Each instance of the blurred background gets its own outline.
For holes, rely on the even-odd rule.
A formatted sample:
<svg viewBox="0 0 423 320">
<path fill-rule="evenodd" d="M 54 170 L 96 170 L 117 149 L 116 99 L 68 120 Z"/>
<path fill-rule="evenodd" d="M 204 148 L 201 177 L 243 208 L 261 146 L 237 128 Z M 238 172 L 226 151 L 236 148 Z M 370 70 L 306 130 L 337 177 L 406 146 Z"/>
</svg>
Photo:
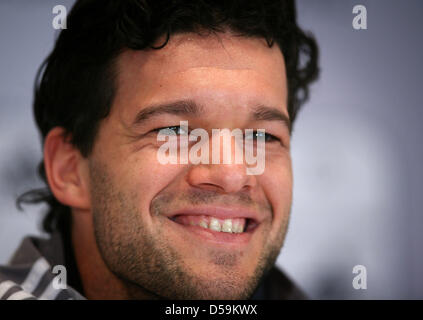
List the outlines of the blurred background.
<svg viewBox="0 0 423 320">
<path fill-rule="evenodd" d="M 299 22 L 301 26 L 314 34 L 321 49 L 321 78 L 312 88 L 311 99 L 299 114 L 292 138 L 292 154 L 294 170 L 294 201 L 289 232 L 277 264 L 314 299 L 423 299 L 423 257 L 421 253 L 423 218 L 421 213 L 423 206 L 423 112 L 422 108 L 423 44 L 421 33 L 423 29 L 423 2 L 418 0 L 397 1 L 375 0 L 297 0 Z M 18 1 L 0 0 L 0 264 L 6 263 L 21 240 L 27 234 L 40 235 L 39 224 L 44 206 L 28 206 L 20 213 L 15 206 L 16 195 L 41 184 L 36 174 L 36 167 L 41 157 L 40 140 L 33 121 L 31 105 L 33 83 L 38 66 L 51 50 L 57 33 L 52 26 L 53 17 L 52 8 L 58 4 L 66 6 L 69 11 L 74 1 L 26 0 Z M 367 30 L 355 30 L 352 26 L 354 15 L 351 10 L 357 3 L 367 7 Z M 353 289 L 353 267 L 361 264 L 367 268 L 367 290 Z"/>
</svg>

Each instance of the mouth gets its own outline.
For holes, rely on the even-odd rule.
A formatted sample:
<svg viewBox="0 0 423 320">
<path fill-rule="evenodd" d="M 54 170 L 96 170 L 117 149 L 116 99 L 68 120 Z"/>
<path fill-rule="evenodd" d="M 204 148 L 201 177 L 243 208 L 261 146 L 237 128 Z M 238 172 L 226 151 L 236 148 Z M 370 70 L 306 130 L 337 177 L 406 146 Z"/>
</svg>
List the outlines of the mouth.
<svg viewBox="0 0 423 320">
<path fill-rule="evenodd" d="M 168 217 L 175 227 L 184 232 L 184 236 L 191 234 L 202 239 L 216 243 L 223 244 L 245 244 L 249 242 L 252 236 L 260 224 L 256 214 L 254 213 L 227 208 L 222 208 L 212 207 L 214 208 L 188 209 L 174 213 Z"/>
<path fill-rule="evenodd" d="M 227 233 L 240 234 L 246 232 L 251 232 L 257 227 L 258 223 L 254 220 L 250 218 L 231 218 L 223 219 L 212 216 L 202 215 L 177 215 L 169 218 L 169 219 L 181 225 L 186 226 L 190 226 L 197 227 L 209 230 L 216 232 Z"/>
</svg>

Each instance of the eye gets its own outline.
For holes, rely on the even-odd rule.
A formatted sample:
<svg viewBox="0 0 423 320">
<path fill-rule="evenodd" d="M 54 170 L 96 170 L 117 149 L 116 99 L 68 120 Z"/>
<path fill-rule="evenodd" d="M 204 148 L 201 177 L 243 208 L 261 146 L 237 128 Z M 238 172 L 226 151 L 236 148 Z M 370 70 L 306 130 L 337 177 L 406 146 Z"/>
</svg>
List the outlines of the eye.
<svg viewBox="0 0 423 320">
<path fill-rule="evenodd" d="M 256 139 L 260 137 L 260 138 L 264 137 L 264 141 L 267 142 L 281 141 L 278 138 L 270 134 L 266 133 L 262 131 L 254 130 L 253 132 L 249 132 L 245 134 L 245 139 L 248 140 L 258 140 Z"/>
<path fill-rule="evenodd" d="M 180 126 L 170 126 L 166 127 L 163 127 L 152 130 L 154 132 L 159 132 L 164 135 L 171 135 L 175 134 L 176 135 L 180 135 L 185 134 L 183 135 L 188 135 L 188 132 L 185 130 Z"/>
</svg>

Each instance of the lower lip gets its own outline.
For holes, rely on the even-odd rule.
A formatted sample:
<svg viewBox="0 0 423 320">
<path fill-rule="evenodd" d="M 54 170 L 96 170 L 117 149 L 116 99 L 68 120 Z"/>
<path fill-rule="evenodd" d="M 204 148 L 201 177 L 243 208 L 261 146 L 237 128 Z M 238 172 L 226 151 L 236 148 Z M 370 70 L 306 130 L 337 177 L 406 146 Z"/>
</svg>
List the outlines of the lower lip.
<svg viewBox="0 0 423 320">
<path fill-rule="evenodd" d="M 246 232 L 238 233 L 232 233 L 220 232 L 200 227 L 199 226 L 183 225 L 168 219 L 175 227 L 184 232 L 187 233 L 187 232 L 206 241 L 216 244 L 227 245 L 245 245 L 249 243 L 253 234 L 257 227 L 253 229 Z"/>
</svg>

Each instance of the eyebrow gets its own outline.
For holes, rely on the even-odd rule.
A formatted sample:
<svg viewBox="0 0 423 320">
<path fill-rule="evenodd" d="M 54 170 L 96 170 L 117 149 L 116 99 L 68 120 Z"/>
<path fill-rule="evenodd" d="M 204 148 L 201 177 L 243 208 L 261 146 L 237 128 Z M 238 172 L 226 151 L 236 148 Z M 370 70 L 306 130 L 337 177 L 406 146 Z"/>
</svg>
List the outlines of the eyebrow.
<svg viewBox="0 0 423 320">
<path fill-rule="evenodd" d="M 174 102 L 152 105 L 145 108 L 138 112 L 133 122 L 132 126 L 140 126 L 152 118 L 161 114 L 182 115 L 182 116 L 186 115 L 198 117 L 204 115 L 204 109 L 202 106 L 191 100 L 180 100 Z M 291 123 L 288 117 L 277 108 L 263 105 L 259 105 L 254 108 L 252 114 L 250 115 L 250 119 L 256 121 L 278 121 L 283 123 L 288 129 L 291 134 Z"/>
<path fill-rule="evenodd" d="M 179 101 L 149 106 L 138 112 L 136 116 L 132 125 L 135 126 L 139 126 L 143 124 L 150 119 L 158 115 L 163 114 L 181 115 L 200 116 L 203 112 L 203 108 L 198 104 L 191 100 L 181 100 Z"/>
<path fill-rule="evenodd" d="M 288 116 L 281 112 L 278 108 L 261 105 L 254 108 L 254 111 L 251 116 L 252 120 L 260 121 L 277 121 L 282 122 L 282 124 L 288 128 L 290 134 L 291 132 L 291 122 Z"/>
</svg>

